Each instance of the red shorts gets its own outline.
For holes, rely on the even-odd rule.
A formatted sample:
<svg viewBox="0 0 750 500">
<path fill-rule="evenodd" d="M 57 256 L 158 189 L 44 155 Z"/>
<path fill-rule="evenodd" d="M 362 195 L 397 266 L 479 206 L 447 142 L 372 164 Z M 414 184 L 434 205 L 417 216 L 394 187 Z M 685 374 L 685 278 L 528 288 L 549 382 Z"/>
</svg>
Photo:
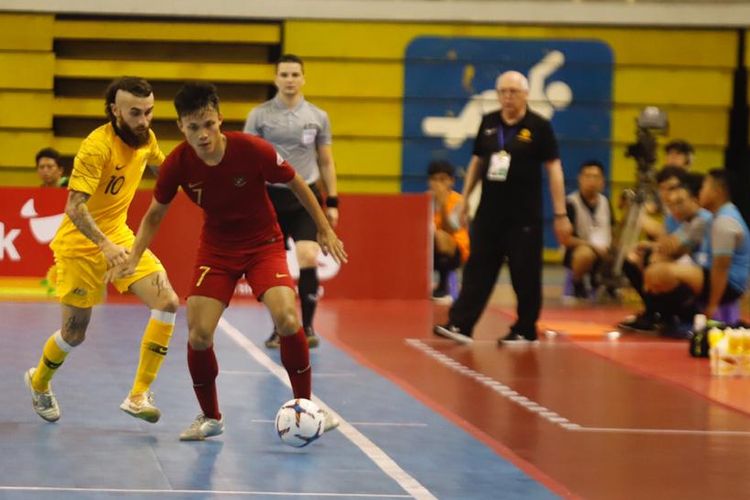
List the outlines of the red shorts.
<svg viewBox="0 0 750 500">
<path fill-rule="evenodd" d="M 284 286 L 294 289 L 294 282 L 289 273 L 283 241 L 279 241 L 269 244 L 240 251 L 224 252 L 214 249 L 208 250 L 203 247 L 199 249 L 195 265 L 191 289 L 189 296 L 202 296 L 214 298 L 228 305 L 234 293 L 237 282 L 244 275 L 258 301 L 268 289 L 278 286 Z"/>
</svg>

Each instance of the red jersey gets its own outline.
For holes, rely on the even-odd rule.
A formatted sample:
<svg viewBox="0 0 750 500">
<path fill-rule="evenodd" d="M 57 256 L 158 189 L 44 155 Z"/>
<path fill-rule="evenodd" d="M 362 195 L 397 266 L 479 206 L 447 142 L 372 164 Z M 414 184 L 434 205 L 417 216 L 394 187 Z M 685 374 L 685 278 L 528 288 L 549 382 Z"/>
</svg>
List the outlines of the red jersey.
<svg viewBox="0 0 750 500">
<path fill-rule="evenodd" d="M 228 246 L 244 248 L 255 246 L 274 240 L 281 240 L 282 236 L 273 207 L 267 194 L 266 183 L 286 183 L 291 181 L 295 174 L 294 168 L 281 158 L 270 143 L 260 138 L 239 132 L 223 132 L 227 139 L 225 153 L 220 163 L 210 167 L 202 161 L 188 143 L 183 141 L 169 154 L 161 166 L 153 197 L 160 203 L 167 204 L 173 200 L 179 186 L 204 212 L 204 223 L 201 237 L 203 244 L 224 249 Z"/>
</svg>

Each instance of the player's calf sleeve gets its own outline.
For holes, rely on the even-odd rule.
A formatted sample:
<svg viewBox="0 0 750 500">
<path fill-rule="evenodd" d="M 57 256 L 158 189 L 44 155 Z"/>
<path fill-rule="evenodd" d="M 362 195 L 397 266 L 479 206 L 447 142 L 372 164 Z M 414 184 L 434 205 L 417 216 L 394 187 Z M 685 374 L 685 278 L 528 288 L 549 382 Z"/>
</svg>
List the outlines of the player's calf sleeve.
<svg viewBox="0 0 750 500">
<path fill-rule="evenodd" d="M 220 419 L 221 416 L 218 405 L 218 399 L 215 381 L 218 375 L 219 369 L 213 346 L 201 351 L 193 349 L 188 342 L 187 359 L 189 369 L 193 383 L 194 390 L 203 414 L 209 418 Z"/>
<path fill-rule="evenodd" d="M 300 328 L 295 335 L 280 337 L 280 355 L 282 363 L 289 376 L 295 398 L 301 398 L 310 399 L 311 395 L 311 369 L 309 351 L 308 345 L 303 328 Z"/>
<path fill-rule="evenodd" d="M 44 346 L 42 355 L 30 383 L 36 392 L 46 392 L 49 388 L 49 383 L 58 369 L 62 364 L 64 360 L 73 347 L 66 342 L 62 337 L 61 333 L 59 330 L 49 337 Z"/>
<path fill-rule="evenodd" d="M 317 267 L 300 269 L 298 285 L 298 290 L 300 298 L 302 315 L 302 322 L 304 327 L 311 327 L 318 300 L 318 295 L 319 281 L 317 273 Z"/>
<path fill-rule="evenodd" d="M 130 396 L 141 394 L 147 391 L 155 379 L 168 350 L 168 345 L 174 329 L 176 313 L 155 310 L 151 310 L 151 316 L 143 334 L 139 362 Z"/>
<path fill-rule="evenodd" d="M 638 294 L 639 294 L 642 298 L 644 294 L 643 287 L 644 278 L 643 280 L 643 271 L 635 264 L 627 260 L 625 260 L 622 265 L 622 271 Z"/>
</svg>

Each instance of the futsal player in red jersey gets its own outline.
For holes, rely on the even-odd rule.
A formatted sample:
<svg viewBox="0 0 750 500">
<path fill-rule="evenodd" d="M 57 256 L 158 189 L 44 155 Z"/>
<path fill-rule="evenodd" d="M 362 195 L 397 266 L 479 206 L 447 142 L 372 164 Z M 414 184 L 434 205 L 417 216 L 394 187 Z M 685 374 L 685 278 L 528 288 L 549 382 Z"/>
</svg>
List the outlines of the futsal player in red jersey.
<svg viewBox="0 0 750 500">
<path fill-rule="evenodd" d="M 200 440 L 221 434 L 224 428 L 223 418 L 219 409 L 215 381 L 218 374 L 218 365 L 213 348 L 214 333 L 221 315 L 230 302 L 237 280 L 244 275 L 258 300 L 265 304 L 281 337 L 281 360 L 289 376 L 295 398 L 311 398 L 311 370 L 308 345 L 296 311 L 294 284 L 287 267 L 283 237 L 266 189 L 266 183 L 285 183 L 295 194 L 314 220 L 318 230 L 317 239 L 323 251 L 332 254 L 336 260 L 346 262 L 347 255 L 309 186 L 267 141 L 239 132 L 221 132 L 222 119 L 216 87 L 207 83 L 188 83 L 181 88 L 174 99 L 179 127 L 185 138 L 166 158 L 160 169 L 152 203 L 143 218 L 127 263 L 112 273 L 121 276 L 130 274 L 158 230 L 159 226 L 179 188 L 204 211 L 204 222 L 187 307 L 189 335 L 188 346 L 188 364 L 194 387 L 202 412 L 180 436 L 180 440 Z M 326 431 L 339 424 L 330 414 L 326 420 Z"/>
</svg>

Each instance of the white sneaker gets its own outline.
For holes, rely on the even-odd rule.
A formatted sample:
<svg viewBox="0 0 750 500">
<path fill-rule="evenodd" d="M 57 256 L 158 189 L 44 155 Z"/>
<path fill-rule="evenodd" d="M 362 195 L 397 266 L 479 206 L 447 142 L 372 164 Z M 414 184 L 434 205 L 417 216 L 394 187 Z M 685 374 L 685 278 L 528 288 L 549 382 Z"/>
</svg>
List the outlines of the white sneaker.
<svg viewBox="0 0 750 500">
<path fill-rule="evenodd" d="M 155 423 L 160 419 L 161 413 L 154 403 L 154 396 L 151 391 L 147 391 L 141 395 L 134 398 L 130 396 L 126 397 L 120 407 L 121 410 L 134 417 L 141 419 L 150 423 Z"/>
<path fill-rule="evenodd" d="M 221 435 L 224 431 L 224 421 L 223 417 L 219 420 L 207 417 L 200 413 L 188 428 L 181 433 L 179 439 L 182 441 L 202 441 L 209 437 Z"/>
<path fill-rule="evenodd" d="M 59 420 L 61 413 L 55 396 L 50 387 L 46 392 L 37 392 L 33 387 L 31 381 L 36 368 L 31 368 L 25 372 L 24 377 L 25 384 L 30 391 L 32 396 L 32 406 L 36 413 L 45 421 L 52 422 Z"/>
<path fill-rule="evenodd" d="M 340 425 L 340 420 L 331 413 L 323 409 L 324 416 L 325 414 L 324 421 L 324 433 L 332 430 L 336 428 Z"/>
</svg>

